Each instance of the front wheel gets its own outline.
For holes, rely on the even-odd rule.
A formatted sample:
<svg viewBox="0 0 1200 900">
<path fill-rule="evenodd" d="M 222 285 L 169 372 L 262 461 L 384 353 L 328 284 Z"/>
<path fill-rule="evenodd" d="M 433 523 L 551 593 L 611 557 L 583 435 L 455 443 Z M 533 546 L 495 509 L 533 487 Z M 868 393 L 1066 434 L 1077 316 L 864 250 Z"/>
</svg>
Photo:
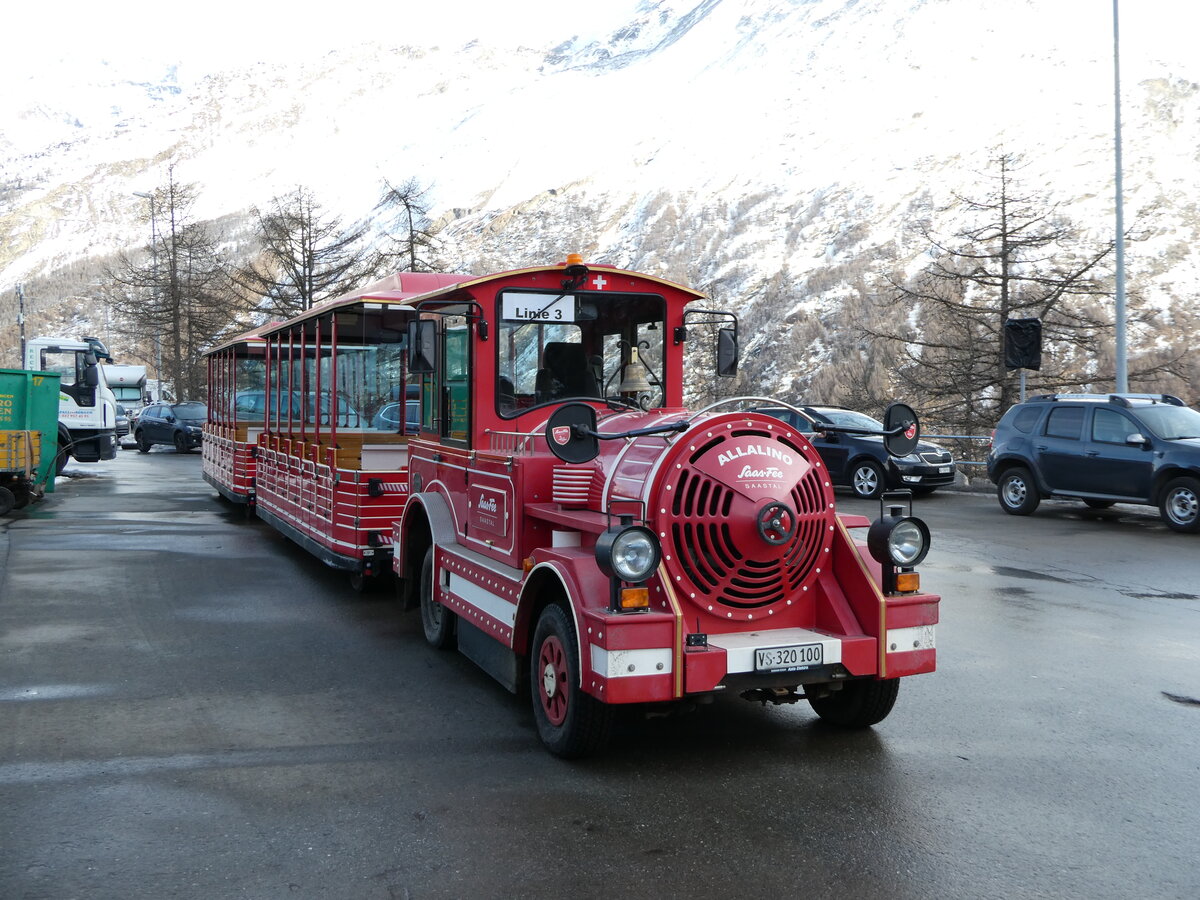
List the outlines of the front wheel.
<svg viewBox="0 0 1200 900">
<path fill-rule="evenodd" d="M 1034 512 L 1040 503 L 1040 495 L 1030 472 L 1021 466 L 1005 471 L 997 486 L 997 496 L 1002 509 L 1012 515 L 1028 515 Z"/>
<path fill-rule="evenodd" d="M 584 693 L 580 684 L 580 666 L 577 640 L 569 616 L 561 606 L 552 603 L 542 611 L 535 630 L 530 659 L 530 688 L 535 721 L 540 739 L 550 752 L 562 758 L 580 758 L 600 751 L 607 743 L 611 729 L 613 708 Z"/>
<path fill-rule="evenodd" d="M 869 460 L 857 462 L 852 470 L 851 487 L 856 496 L 865 499 L 875 499 L 883 492 L 885 485 L 884 473 L 879 465 Z"/>
<path fill-rule="evenodd" d="M 1174 479 L 1167 484 L 1162 494 L 1159 506 L 1161 518 L 1168 527 L 1175 531 L 1185 533 L 1194 533 L 1200 530 L 1200 480 L 1189 476 Z"/>
<path fill-rule="evenodd" d="M 152 445 L 143 432 L 139 431 L 135 437 L 138 451 L 144 454 L 149 453 Z"/>
<path fill-rule="evenodd" d="M 188 438 L 183 432 L 176 432 L 173 439 L 174 446 L 177 452 L 178 453 L 185 454 L 190 451 L 190 446 Z"/>
<path fill-rule="evenodd" d="M 809 698 L 810 705 L 820 718 L 838 726 L 849 728 L 867 728 L 885 719 L 891 711 L 898 696 L 899 678 L 882 680 L 844 681 L 840 690 L 834 691 L 823 697 L 814 696 Z"/>
<path fill-rule="evenodd" d="M 455 614 L 434 598 L 434 549 L 432 545 L 427 551 L 421 569 L 419 586 L 420 598 L 420 615 L 425 638 L 430 645 L 437 649 L 449 649 L 454 641 Z"/>
</svg>

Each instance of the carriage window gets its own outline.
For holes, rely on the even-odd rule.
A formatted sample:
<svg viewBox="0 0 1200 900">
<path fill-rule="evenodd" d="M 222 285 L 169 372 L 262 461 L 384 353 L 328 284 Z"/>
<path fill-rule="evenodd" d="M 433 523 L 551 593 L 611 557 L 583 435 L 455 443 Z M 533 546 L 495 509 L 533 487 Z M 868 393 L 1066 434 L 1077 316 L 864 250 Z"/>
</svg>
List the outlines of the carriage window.
<svg viewBox="0 0 1200 900">
<path fill-rule="evenodd" d="M 509 418 L 537 405 L 574 399 L 618 398 L 650 409 L 665 404 L 665 386 L 661 375 L 665 351 L 664 302 L 659 296 L 581 292 L 577 295 L 511 291 L 501 293 L 497 351 L 496 408 L 501 415 Z"/>
</svg>

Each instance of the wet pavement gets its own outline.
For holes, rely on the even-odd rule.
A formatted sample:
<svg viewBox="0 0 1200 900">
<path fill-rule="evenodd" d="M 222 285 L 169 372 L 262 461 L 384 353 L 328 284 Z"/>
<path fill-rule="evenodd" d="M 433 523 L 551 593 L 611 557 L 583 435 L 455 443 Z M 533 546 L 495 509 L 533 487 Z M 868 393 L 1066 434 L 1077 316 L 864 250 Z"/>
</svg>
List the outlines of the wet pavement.
<svg viewBox="0 0 1200 900">
<path fill-rule="evenodd" d="M 509 695 L 460 655 L 428 649 L 415 614 L 401 615 L 388 593 L 355 595 L 346 579 L 217 497 L 200 477 L 200 457 L 162 449 L 83 467 L 45 501 L 0 522 L 0 898 L 343 898 L 780 896 L 879 898 L 1200 896 L 1196 835 L 1200 833 L 1200 539 L 1168 532 L 1149 509 L 1121 507 L 1099 512 L 1049 503 L 1027 520 L 1005 516 L 989 494 L 939 493 L 917 504 L 934 531 L 934 548 L 922 569 L 926 587 L 943 594 L 938 672 L 905 680 L 893 715 L 870 732 L 846 733 L 822 725 L 804 704 L 769 709 L 728 697 L 683 717 L 624 721 L 607 757 L 580 763 L 561 762 L 541 750 L 526 700 Z M 873 514 L 877 505 L 840 496 L 845 511 Z"/>
</svg>

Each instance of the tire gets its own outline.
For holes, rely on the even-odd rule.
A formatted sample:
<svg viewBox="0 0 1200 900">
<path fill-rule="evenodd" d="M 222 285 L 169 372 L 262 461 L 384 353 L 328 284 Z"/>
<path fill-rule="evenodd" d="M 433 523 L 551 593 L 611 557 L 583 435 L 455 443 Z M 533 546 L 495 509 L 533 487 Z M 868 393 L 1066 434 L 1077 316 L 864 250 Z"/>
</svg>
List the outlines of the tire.
<svg viewBox="0 0 1200 900">
<path fill-rule="evenodd" d="M 356 572 L 349 576 L 350 588 L 359 595 L 372 593 L 377 589 L 379 579 L 375 576 L 365 574 L 361 572 Z"/>
<path fill-rule="evenodd" d="M 149 453 L 152 445 L 145 437 L 144 432 L 139 431 L 135 436 L 138 451 L 144 454 Z"/>
<path fill-rule="evenodd" d="M 535 722 L 541 741 L 551 753 L 562 758 L 574 759 L 591 755 L 605 748 L 611 732 L 614 709 L 585 693 L 580 686 L 580 666 L 577 640 L 569 616 L 561 605 L 551 604 L 543 609 L 535 629 L 530 658 L 530 690 Z"/>
<path fill-rule="evenodd" d="M 1200 531 L 1200 479 L 1189 476 L 1185 476 L 1174 479 L 1166 484 L 1159 503 L 1160 516 L 1166 525 L 1173 530 L 1182 533 L 1195 533 Z"/>
<path fill-rule="evenodd" d="M 15 480 L 6 485 L 14 498 L 14 509 L 21 509 L 29 505 L 33 498 L 34 494 L 33 490 L 28 482 L 20 480 Z"/>
<path fill-rule="evenodd" d="M 186 435 L 180 432 L 176 432 L 173 437 L 173 442 L 176 452 L 182 454 L 187 454 L 190 450 L 188 439 Z"/>
<path fill-rule="evenodd" d="M 861 460 L 854 465 L 851 472 L 850 486 L 856 496 L 865 499 L 873 499 L 879 497 L 885 488 L 885 479 L 883 469 L 876 463 L 869 460 Z"/>
<path fill-rule="evenodd" d="M 16 500 L 14 495 L 10 489 L 6 486 L 0 484 L 0 516 L 7 515 L 16 506 Z"/>
<path fill-rule="evenodd" d="M 894 706 L 898 695 L 899 679 L 861 680 L 843 682 L 841 690 L 832 692 L 824 697 L 809 697 L 809 704 L 821 719 L 835 725 L 847 728 L 864 728 L 872 726 L 886 718 Z"/>
<path fill-rule="evenodd" d="M 1084 502 L 1088 508 L 1098 510 L 1111 508 L 1115 503 L 1115 501 L 1111 501 L 1094 499 L 1085 499 Z"/>
<path fill-rule="evenodd" d="M 456 615 L 443 605 L 437 602 L 434 597 L 434 549 L 432 545 L 427 551 L 421 569 L 419 585 L 421 621 L 426 641 L 435 649 L 448 649 L 454 644 Z"/>
<path fill-rule="evenodd" d="M 57 476 L 62 474 L 70 459 L 70 451 L 71 441 L 69 435 L 61 432 L 60 431 L 58 441 L 58 451 L 55 466 L 55 475 Z"/>
<path fill-rule="evenodd" d="M 1040 495 L 1029 470 L 1023 467 L 1014 467 L 1004 473 L 997 484 L 997 496 L 1002 510 L 1012 515 L 1028 515 L 1034 512 L 1040 503 Z"/>
</svg>

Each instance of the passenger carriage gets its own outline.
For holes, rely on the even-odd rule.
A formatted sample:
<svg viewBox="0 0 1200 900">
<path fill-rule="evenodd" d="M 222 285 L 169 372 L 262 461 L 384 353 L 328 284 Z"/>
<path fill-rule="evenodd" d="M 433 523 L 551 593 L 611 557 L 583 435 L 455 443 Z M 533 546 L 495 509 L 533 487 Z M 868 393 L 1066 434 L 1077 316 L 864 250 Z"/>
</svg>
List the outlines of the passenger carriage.
<svg viewBox="0 0 1200 900">
<path fill-rule="evenodd" d="M 264 421 L 263 410 L 245 402 L 248 393 L 263 389 L 265 383 L 266 343 L 259 328 L 238 335 L 206 352 L 208 367 L 208 420 L 204 428 L 202 447 L 203 478 L 225 498 L 251 512 L 255 503 L 255 469 L 258 436 L 262 433 Z"/>
</svg>

